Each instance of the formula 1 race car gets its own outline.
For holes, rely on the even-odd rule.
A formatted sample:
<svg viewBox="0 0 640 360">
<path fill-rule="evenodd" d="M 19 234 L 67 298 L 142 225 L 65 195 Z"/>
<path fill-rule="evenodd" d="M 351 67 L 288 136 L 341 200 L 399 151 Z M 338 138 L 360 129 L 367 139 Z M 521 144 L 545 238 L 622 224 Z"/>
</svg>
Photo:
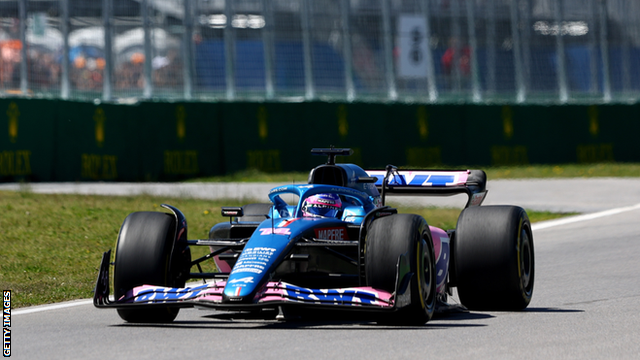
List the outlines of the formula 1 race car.
<svg viewBox="0 0 640 360">
<path fill-rule="evenodd" d="M 125 219 L 118 236 L 114 264 L 114 298 L 109 297 L 110 250 L 104 253 L 95 290 L 94 305 L 99 308 L 115 308 L 123 320 L 130 322 L 169 322 L 174 320 L 180 308 L 193 306 L 261 314 L 283 320 L 317 311 L 338 310 L 357 312 L 377 322 L 388 324 L 419 325 L 429 321 L 438 308 L 448 308 L 447 300 L 455 286 L 461 304 L 470 310 L 521 310 L 527 307 L 531 299 L 534 281 L 534 249 L 530 222 L 523 208 L 512 206 L 480 206 L 487 193 L 485 172 L 480 170 L 449 171 L 399 170 L 390 164 L 383 170 L 366 171 L 355 165 L 336 163 L 335 157 L 351 155 L 352 150 L 331 148 L 313 149 L 311 154 L 327 156 L 328 162 L 311 170 L 308 184 L 276 186 L 268 195 L 270 204 L 251 204 L 240 207 L 223 207 L 221 212 L 231 220 L 214 225 L 209 232 L 209 239 L 187 240 L 187 220 L 178 209 L 169 205 L 162 205 L 171 212 L 134 212 Z M 465 193 L 469 199 L 459 217 L 456 229 L 447 231 L 431 226 L 420 215 L 402 214 L 385 204 L 386 195 L 451 195 Z M 189 246 L 208 246 L 211 251 L 204 257 L 192 261 Z M 202 273 L 200 262 L 214 260 L 218 273 Z M 201 284 L 184 287 L 189 279 L 200 280 Z M 201 271 L 191 273 L 193 266 Z"/>
</svg>

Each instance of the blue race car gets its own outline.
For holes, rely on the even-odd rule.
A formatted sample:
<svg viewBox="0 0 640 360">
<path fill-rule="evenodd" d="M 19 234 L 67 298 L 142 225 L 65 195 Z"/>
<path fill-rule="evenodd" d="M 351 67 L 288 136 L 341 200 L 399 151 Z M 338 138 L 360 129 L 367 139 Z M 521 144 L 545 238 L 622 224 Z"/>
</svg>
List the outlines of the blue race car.
<svg viewBox="0 0 640 360">
<path fill-rule="evenodd" d="M 420 325 L 430 320 L 436 311 L 450 309 L 447 301 L 455 286 L 461 304 L 470 310 L 521 310 L 527 307 L 531 299 L 534 281 L 534 253 L 531 226 L 525 210 L 515 206 L 480 206 L 487 193 L 485 172 L 480 170 L 448 171 L 400 170 L 390 165 L 383 170 L 366 171 L 353 164 L 336 163 L 335 157 L 352 154 L 350 149 L 312 149 L 312 154 L 327 156 L 328 162 L 310 171 L 308 184 L 276 186 L 268 195 L 271 203 L 222 208 L 222 214 L 231 220 L 211 227 L 209 239 L 187 240 L 187 221 L 178 208 L 162 205 L 171 212 L 134 212 L 126 218 L 119 233 L 114 263 L 114 298 L 109 295 L 110 250 L 104 253 L 95 290 L 94 305 L 99 308 L 115 308 L 123 320 L 130 322 L 169 322 L 174 320 L 180 308 L 196 306 L 232 311 L 251 312 L 283 320 L 327 310 L 359 312 L 365 317 L 382 323 Z M 386 195 L 451 195 L 465 193 L 470 197 L 459 217 L 456 229 L 445 230 L 430 226 L 422 216 L 411 214 L 399 214 L 397 210 L 385 205 Z M 200 259 L 191 260 L 190 246 L 210 247 L 210 253 Z M 202 273 L 200 262 L 214 260 L 218 273 Z M 200 284 L 186 286 L 189 279 L 200 280 Z"/>
</svg>

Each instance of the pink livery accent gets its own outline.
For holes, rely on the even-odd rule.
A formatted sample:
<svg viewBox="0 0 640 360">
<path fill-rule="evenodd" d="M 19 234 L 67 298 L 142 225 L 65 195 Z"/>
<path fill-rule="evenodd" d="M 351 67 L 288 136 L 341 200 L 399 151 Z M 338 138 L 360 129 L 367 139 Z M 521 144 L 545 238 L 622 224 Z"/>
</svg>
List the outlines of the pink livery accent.
<svg viewBox="0 0 640 360">
<path fill-rule="evenodd" d="M 434 248 L 434 256 L 436 260 L 436 283 L 438 293 L 443 293 L 445 290 L 445 283 L 446 283 L 449 265 L 450 253 L 450 239 L 446 232 L 442 229 L 430 226 L 430 229 L 432 236 Z"/>
<path fill-rule="evenodd" d="M 330 289 L 316 289 L 304 288 L 283 282 L 268 282 L 255 296 L 254 303 L 284 302 L 291 302 L 322 305 L 365 306 L 380 308 L 394 307 L 393 295 L 385 291 L 377 290 L 370 287 L 361 287 Z M 117 301 L 123 303 L 173 303 L 187 301 L 221 303 L 226 281 L 219 281 L 192 287 L 178 288 L 172 288 L 148 285 L 137 286 Z"/>
<path fill-rule="evenodd" d="M 467 182 L 469 174 L 469 170 L 455 171 L 425 170 L 399 170 L 398 173 L 389 178 L 389 183 L 395 186 L 422 187 L 440 186 L 449 187 L 465 186 Z M 386 175 L 386 171 L 382 170 L 365 170 L 369 176 L 379 178 L 375 185 L 379 186 L 382 184 L 382 180 Z M 399 184 L 403 181 L 404 185 Z"/>
</svg>

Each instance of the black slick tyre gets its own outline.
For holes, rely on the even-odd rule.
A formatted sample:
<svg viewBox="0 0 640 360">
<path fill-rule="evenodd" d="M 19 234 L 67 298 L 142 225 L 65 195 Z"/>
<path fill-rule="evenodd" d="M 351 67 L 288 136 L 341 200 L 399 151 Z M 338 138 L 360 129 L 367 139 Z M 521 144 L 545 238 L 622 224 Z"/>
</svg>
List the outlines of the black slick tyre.
<svg viewBox="0 0 640 360">
<path fill-rule="evenodd" d="M 508 311 L 521 310 L 527 307 L 532 298 L 535 270 L 533 239 L 530 222 L 524 209 L 514 206 L 482 206 L 468 208 L 463 211 L 458 220 L 456 232 L 452 244 L 453 262 L 458 294 L 462 304 L 471 310 L 485 310 Z"/>
<path fill-rule="evenodd" d="M 373 221 L 367 232 L 365 247 L 365 272 L 367 285 L 377 289 L 384 290 L 393 293 L 396 289 L 396 279 L 398 259 L 400 255 L 405 255 L 409 263 L 412 276 L 410 285 L 411 289 L 411 304 L 399 310 L 395 313 L 381 319 L 380 323 L 386 323 L 408 325 L 421 325 L 430 320 L 434 312 L 436 300 L 436 280 L 434 250 L 429 228 L 425 220 L 421 216 L 409 214 L 397 214 L 378 219 Z"/>
<path fill-rule="evenodd" d="M 160 212 L 136 212 L 130 214 L 124 221 L 117 240 L 114 267 L 114 291 L 116 299 L 121 298 L 129 290 L 137 286 L 146 284 L 153 285 L 175 287 L 184 287 L 184 280 L 178 280 L 172 277 L 170 262 L 176 228 L 175 216 Z M 158 322 L 172 322 L 178 314 L 179 308 L 159 307 L 149 307 L 151 308 L 118 309 L 118 313 L 122 319 L 128 322 L 139 322 L 143 323 Z"/>
</svg>

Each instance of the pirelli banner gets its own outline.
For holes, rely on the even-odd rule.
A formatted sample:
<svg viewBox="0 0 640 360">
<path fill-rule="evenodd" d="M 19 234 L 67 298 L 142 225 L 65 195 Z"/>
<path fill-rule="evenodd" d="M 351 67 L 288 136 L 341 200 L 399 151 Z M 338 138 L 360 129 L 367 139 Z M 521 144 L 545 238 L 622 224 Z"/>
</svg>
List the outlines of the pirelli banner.
<svg viewBox="0 0 640 360">
<path fill-rule="evenodd" d="M 388 164 L 414 168 L 506 166 L 514 165 L 611 162 L 640 162 L 640 142 L 635 139 L 640 131 L 640 104 L 542 106 L 534 105 L 440 105 L 384 103 L 301 102 L 293 103 L 267 102 L 142 102 L 131 105 L 39 99 L 0 98 L 0 181 L 170 181 L 228 174 L 248 169 L 257 169 L 264 172 L 307 171 L 326 159 L 310 156 L 310 148 L 334 146 L 354 148 L 354 155 L 336 161 L 351 162 L 367 168 L 381 168 Z"/>
</svg>

